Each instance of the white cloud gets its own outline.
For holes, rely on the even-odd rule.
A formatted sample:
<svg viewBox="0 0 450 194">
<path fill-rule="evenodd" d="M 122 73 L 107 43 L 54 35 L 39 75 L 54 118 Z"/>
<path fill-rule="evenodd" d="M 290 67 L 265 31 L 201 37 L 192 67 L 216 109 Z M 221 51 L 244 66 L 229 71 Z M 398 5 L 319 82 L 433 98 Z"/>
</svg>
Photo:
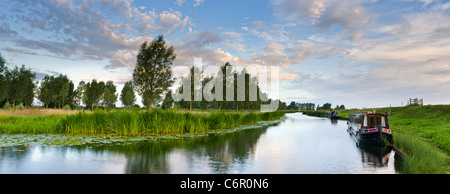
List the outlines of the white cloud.
<svg viewBox="0 0 450 194">
<path fill-rule="evenodd" d="M 21 9 L 14 9 L 4 17 L 10 18 L 26 28 L 31 29 L 30 33 L 44 33 L 48 36 L 23 36 L 9 28 L 9 24 L 0 26 L 0 32 L 5 32 L 2 38 L 6 38 L 18 47 L 45 51 L 51 55 L 63 57 L 70 59 L 85 59 L 101 61 L 105 60 L 110 62 L 105 68 L 130 67 L 129 53 L 135 53 L 144 40 L 153 39 L 154 34 L 169 33 L 184 29 L 190 22 L 190 18 L 177 11 L 170 10 L 157 13 L 153 10 L 149 11 L 135 6 L 128 0 L 102 0 L 98 1 L 88 0 L 80 2 L 65 0 L 39 1 L 21 0 L 10 2 L 4 6 L 21 7 Z M 39 5 L 39 9 L 33 8 Z"/>
<path fill-rule="evenodd" d="M 299 23 L 302 23 L 309 20 L 311 25 L 324 32 L 327 32 L 340 26 L 342 33 L 348 34 L 348 38 L 352 40 L 359 40 L 363 35 L 363 30 L 367 23 L 370 19 L 371 15 L 367 13 L 363 6 L 360 3 L 364 1 L 338 0 L 319 0 L 315 1 L 303 0 L 273 0 L 271 1 L 275 8 L 275 15 L 288 21 Z"/>
<path fill-rule="evenodd" d="M 180 11 L 163 11 L 163 12 L 159 14 L 160 20 L 160 24 L 161 24 L 163 28 L 163 32 L 169 33 L 173 31 L 178 29 L 183 28 L 190 22 L 190 18 L 187 16 L 186 15 L 183 20 L 182 17 L 183 17 Z"/>
<path fill-rule="evenodd" d="M 327 0 L 317 0 L 313 1 L 309 0 L 273 0 L 271 1 L 275 8 L 276 14 L 280 17 L 295 21 L 301 18 L 309 17 L 316 18 L 320 18 L 320 17 L 325 10 L 326 10 Z"/>
<path fill-rule="evenodd" d="M 185 0 L 176 0 L 176 3 L 179 7 L 183 7 L 181 6 L 187 1 Z"/>
<path fill-rule="evenodd" d="M 195 0 L 195 2 L 193 6 L 196 7 L 204 3 L 204 0 Z"/>
</svg>

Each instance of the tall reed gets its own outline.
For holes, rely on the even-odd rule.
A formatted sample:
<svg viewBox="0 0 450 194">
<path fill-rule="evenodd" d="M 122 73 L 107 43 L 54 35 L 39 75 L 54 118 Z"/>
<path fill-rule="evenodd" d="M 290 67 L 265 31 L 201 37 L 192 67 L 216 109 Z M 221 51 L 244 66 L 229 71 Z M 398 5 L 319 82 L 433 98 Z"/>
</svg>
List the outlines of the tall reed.
<svg viewBox="0 0 450 194">
<path fill-rule="evenodd" d="M 230 129 L 242 125 L 250 125 L 263 120 L 276 120 L 282 117 L 285 113 L 280 112 L 258 113 L 217 113 L 205 114 L 179 113 L 171 111 L 166 111 L 156 110 L 143 112 L 137 111 L 116 111 L 112 112 L 100 111 L 96 111 L 91 114 L 80 113 L 73 115 L 68 115 L 60 121 L 59 127 L 63 133 L 76 134 L 111 134 L 123 136 L 135 136 L 151 134 L 172 134 L 195 133 L 204 133 L 214 129 Z"/>
</svg>

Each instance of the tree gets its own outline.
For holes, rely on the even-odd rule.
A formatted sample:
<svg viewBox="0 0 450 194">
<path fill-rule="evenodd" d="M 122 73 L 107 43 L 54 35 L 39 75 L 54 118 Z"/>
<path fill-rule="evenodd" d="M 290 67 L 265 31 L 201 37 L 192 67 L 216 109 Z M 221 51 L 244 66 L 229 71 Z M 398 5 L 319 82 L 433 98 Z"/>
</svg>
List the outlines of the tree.
<svg viewBox="0 0 450 194">
<path fill-rule="evenodd" d="M 174 82 L 172 75 L 171 66 L 176 57 L 174 53 L 174 48 L 166 46 L 163 36 L 159 36 L 149 44 L 145 41 L 142 45 L 137 56 L 137 62 L 133 74 L 133 81 L 139 93 L 143 98 L 147 98 L 149 103 L 149 110 L 151 110 L 152 106 L 154 100 L 160 98 L 162 93 L 168 90 L 168 89 Z"/>
<path fill-rule="evenodd" d="M 84 96 L 84 92 L 86 87 L 86 83 L 83 81 L 82 81 L 78 84 L 77 88 L 74 92 L 74 99 L 75 105 L 76 103 L 79 107 L 81 104 Z"/>
<path fill-rule="evenodd" d="M 115 107 L 115 102 L 117 102 L 117 97 L 118 97 L 116 93 L 116 87 L 113 82 L 114 81 L 108 81 L 105 86 L 104 88 L 103 95 L 103 104 L 106 109 L 109 107 Z"/>
<path fill-rule="evenodd" d="M 7 73 L 6 62 L 0 54 L 0 101 L 2 101 L 7 98 L 8 87 L 9 83 L 8 85 Z"/>
<path fill-rule="evenodd" d="M 321 109 L 324 110 L 331 110 L 332 108 L 331 109 L 332 105 L 331 103 L 325 103 L 322 107 Z"/>
<path fill-rule="evenodd" d="M 340 105 L 339 109 L 344 110 L 346 109 L 344 105 Z"/>
<path fill-rule="evenodd" d="M 84 97 L 85 95 L 85 97 L 83 100 L 87 107 L 89 107 L 93 110 L 97 107 L 98 107 L 99 104 L 104 92 L 105 85 L 103 81 L 98 82 L 95 78 L 91 83 L 87 83 L 86 85 Z"/>
<path fill-rule="evenodd" d="M 287 110 L 299 110 L 299 107 L 297 105 L 293 100 L 287 107 Z"/>
<path fill-rule="evenodd" d="M 134 90 L 132 81 L 127 81 L 129 82 L 126 82 L 121 92 L 120 99 L 121 100 L 123 105 L 128 108 L 133 106 L 135 104 L 136 98 Z"/>
<path fill-rule="evenodd" d="M 35 76 L 31 71 L 30 69 L 26 69 L 24 65 L 19 69 L 17 66 L 11 71 L 6 71 L 7 76 L 6 76 L 10 83 L 15 83 L 13 84 L 9 84 L 8 91 L 8 95 L 7 99 L 12 102 L 13 110 L 16 104 L 18 104 L 26 99 L 31 100 L 31 102 L 34 97 L 34 89 L 36 86 L 34 82 L 35 78 Z"/>
<path fill-rule="evenodd" d="M 174 101 L 171 96 L 172 94 L 171 95 L 171 90 L 169 90 L 166 94 L 166 95 L 163 101 L 161 108 L 163 109 L 167 109 L 172 108 L 172 107 L 174 103 Z"/>
<path fill-rule="evenodd" d="M 50 83 L 51 85 L 51 80 L 55 78 L 53 76 L 51 77 L 47 75 L 46 75 L 41 83 L 40 87 L 39 91 L 40 90 L 38 97 L 39 100 L 44 103 L 45 107 L 48 108 L 51 101 L 51 99 L 53 95 L 53 91 L 51 88 Z"/>
<path fill-rule="evenodd" d="M 286 103 L 279 100 L 277 101 L 279 101 L 279 105 L 278 110 L 287 110 L 287 104 Z"/>
<path fill-rule="evenodd" d="M 41 83 L 40 87 L 38 90 L 38 99 L 45 104 L 46 108 L 52 107 L 56 107 L 61 108 L 68 104 L 73 104 L 75 97 L 74 90 L 73 92 L 74 87 L 73 82 L 69 80 L 69 78 L 65 75 L 60 74 L 58 77 L 50 76 L 45 76 Z"/>
</svg>

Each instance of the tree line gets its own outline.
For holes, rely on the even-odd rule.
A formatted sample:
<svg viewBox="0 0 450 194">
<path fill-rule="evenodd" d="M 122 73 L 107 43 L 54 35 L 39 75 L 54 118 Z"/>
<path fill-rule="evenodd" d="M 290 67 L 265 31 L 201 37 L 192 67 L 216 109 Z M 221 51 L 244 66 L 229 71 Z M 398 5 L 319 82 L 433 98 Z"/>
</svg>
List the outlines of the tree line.
<svg viewBox="0 0 450 194">
<path fill-rule="evenodd" d="M 0 105 L 14 107 L 18 104 L 29 108 L 35 97 L 41 101 L 46 108 L 72 108 L 84 105 L 93 110 L 100 107 L 106 109 L 115 107 L 115 103 L 120 99 L 124 107 L 137 106 L 135 91 L 141 96 L 143 105 L 151 110 L 153 106 L 160 107 L 164 109 L 175 107 L 189 110 L 198 109 L 237 110 L 259 110 L 261 105 L 270 103 L 273 99 L 269 99 L 267 94 L 261 91 L 256 77 L 247 72 L 245 68 L 239 71 L 233 70 L 228 62 L 221 66 L 216 75 L 222 75 L 223 91 L 223 100 L 208 100 L 203 96 L 200 101 L 195 101 L 194 82 L 201 83 L 202 87 L 206 87 L 207 83 L 217 78 L 213 76 L 194 76 L 195 70 L 203 75 L 203 70 L 191 68 L 188 76 L 181 79 L 191 78 L 191 100 L 175 102 L 172 97 L 172 93 L 169 89 L 174 83 L 171 66 L 176 58 L 175 49 L 171 46 L 167 46 L 163 36 L 159 36 L 150 42 L 146 41 L 142 44 L 136 57 L 136 63 L 133 73 L 133 79 L 125 83 L 123 88 L 119 95 L 113 81 L 102 82 L 94 79 L 90 82 L 81 81 L 76 88 L 67 75 L 51 76 L 47 75 L 39 84 L 31 70 L 24 67 L 8 69 L 5 60 L 0 56 Z M 292 102 L 288 105 L 278 100 L 279 104 L 279 110 L 313 110 L 316 104 L 310 103 L 298 103 Z M 245 94 L 240 94 L 242 98 L 238 100 L 238 78 L 245 77 Z M 226 101 L 226 87 L 234 87 L 234 101 Z M 250 97 L 251 88 L 256 88 L 256 101 Z M 317 109 L 331 109 L 331 104 L 327 103 L 321 107 L 318 105 Z M 182 92 L 184 87 L 181 85 L 176 88 Z M 233 86 L 225 80 L 234 80 Z M 210 90 L 215 93 L 216 88 L 214 87 Z M 262 99 L 269 100 L 263 103 Z"/>
<path fill-rule="evenodd" d="M 332 108 L 332 104 L 330 103 L 326 103 L 321 106 L 320 104 L 317 104 L 317 108 L 315 103 L 298 103 L 292 100 L 288 106 L 285 102 L 281 102 L 280 100 L 279 106 L 279 110 L 344 110 L 345 108 L 346 110 L 345 105 L 335 105 L 337 106 L 333 109 Z"/>
</svg>

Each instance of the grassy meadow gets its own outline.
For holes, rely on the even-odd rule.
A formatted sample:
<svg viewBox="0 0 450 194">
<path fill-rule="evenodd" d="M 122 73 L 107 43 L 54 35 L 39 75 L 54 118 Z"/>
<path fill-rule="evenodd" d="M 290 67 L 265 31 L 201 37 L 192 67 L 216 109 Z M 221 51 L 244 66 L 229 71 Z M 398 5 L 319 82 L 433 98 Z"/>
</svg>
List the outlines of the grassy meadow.
<svg viewBox="0 0 450 194">
<path fill-rule="evenodd" d="M 417 106 L 411 105 L 406 107 L 378 108 L 363 109 L 358 110 L 354 109 L 343 110 L 339 111 L 340 118 L 348 119 L 350 114 L 368 111 L 379 113 L 391 112 L 393 116 L 389 116 L 389 124 L 394 134 L 394 143 L 396 147 L 406 153 L 407 155 L 404 159 L 402 171 L 404 173 L 411 174 L 450 173 L 450 105 L 435 105 Z M 326 111 L 305 111 L 304 114 L 315 116 L 324 116 Z"/>
</svg>

